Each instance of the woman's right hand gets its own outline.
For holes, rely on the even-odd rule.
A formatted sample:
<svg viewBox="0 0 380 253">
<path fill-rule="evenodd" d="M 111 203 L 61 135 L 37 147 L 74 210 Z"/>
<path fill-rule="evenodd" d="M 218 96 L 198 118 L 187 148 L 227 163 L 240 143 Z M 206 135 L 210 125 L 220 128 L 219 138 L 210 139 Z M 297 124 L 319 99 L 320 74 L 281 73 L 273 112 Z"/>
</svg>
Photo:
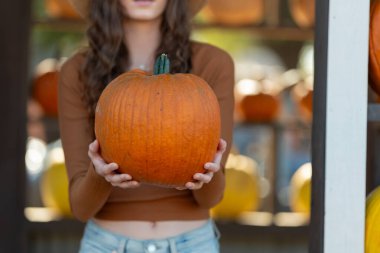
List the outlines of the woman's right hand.
<svg viewBox="0 0 380 253">
<path fill-rule="evenodd" d="M 96 140 L 89 145 L 88 155 L 94 166 L 96 172 L 112 185 L 118 187 L 125 189 L 138 187 L 140 185 L 139 182 L 132 180 L 131 175 L 127 174 L 119 174 L 115 172 L 118 168 L 118 165 L 115 163 L 111 163 L 107 164 L 104 160 L 99 153 L 99 142 Z"/>
</svg>

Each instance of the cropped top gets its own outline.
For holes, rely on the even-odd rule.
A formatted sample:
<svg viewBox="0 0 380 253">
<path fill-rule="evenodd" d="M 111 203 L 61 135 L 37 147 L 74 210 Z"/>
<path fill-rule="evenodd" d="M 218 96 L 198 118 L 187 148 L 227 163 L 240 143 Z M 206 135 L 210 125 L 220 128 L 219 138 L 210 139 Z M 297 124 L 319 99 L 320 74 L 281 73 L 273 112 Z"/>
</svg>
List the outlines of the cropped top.
<svg viewBox="0 0 380 253">
<path fill-rule="evenodd" d="M 88 155 L 89 144 L 95 140 L 93 127 L 90 123 L 86 104 L 83 99 L 84 85 L 79 76 L 85 60 L 84 54 L 78 52 L 68 59 L 63 65 L 60 72 L 59 89 L 59 119 L 60 133 L 65 156 L 66 167 L 69 180 L 69 193 L 72 212 L 77 219 L 85 221 L 93 217 L 109 220 L 138 220 L 143 221 L 184 220 L 192 220 L 207 219 L 209 215 L 209 209 L 217 204 L 222 198 L 225 185 L 225 180 L 223 170 L 215 173 L 212 181 L 198 190 L 180 190 L 144 184 L 132 189 L 123 189 L 114 187 L 101 176 L 97 174 Z M 233 91 L 234 83 L 234 66 L 231 57 L 224 51 L 208 44 L 196 42 L 192 42 L 192 73 L 204 79 L 210 86 L 217 96 L 221 111 L 221 138 L 227 141 L 227 149 L 220 164 L 224 166 L 231 146 L 232 138 L 234 99 Z"/>
</svg>

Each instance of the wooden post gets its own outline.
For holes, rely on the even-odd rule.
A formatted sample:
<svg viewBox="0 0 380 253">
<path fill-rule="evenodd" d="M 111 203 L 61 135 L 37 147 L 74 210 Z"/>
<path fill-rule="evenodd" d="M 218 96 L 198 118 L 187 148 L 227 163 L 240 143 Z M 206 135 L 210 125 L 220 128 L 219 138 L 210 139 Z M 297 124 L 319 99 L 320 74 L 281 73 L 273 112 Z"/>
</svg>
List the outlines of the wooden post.
<svg viewBox="0 0 380 253">
<path fill-rule="evenodd" d="M 1 117 L 0 130 L 0 197 L 1 201 L 0 208 L 0 252 L 25 252 L 25 234 L 24 230 L 25 221 L 23 213 L 25 201 L 25 159 L 26 133 L 26 109 L 27 87 L 27 76 L 29 37 L 30 13 L 30 1 L 20 0 L 15 0 L 11 1 L 0 1 L 0 29 L 1 33 L 0 46 L 0 78 L 1 82 L 0 87 L 0 113 Z"/>
<path fill-rule="evenodd" d="M 318 0 L 316 8 L 317 16 L 316 24 L 314 106 L 314 114 L 312 140 L 313 149 L 312 154 L 313 171 L 312 188 L 312 211 L 310 245 L 310 253 L 364 253 L 365 189 L 367 107 L 368 43 L 369 11 L 369 0 Z"/>
</svg>

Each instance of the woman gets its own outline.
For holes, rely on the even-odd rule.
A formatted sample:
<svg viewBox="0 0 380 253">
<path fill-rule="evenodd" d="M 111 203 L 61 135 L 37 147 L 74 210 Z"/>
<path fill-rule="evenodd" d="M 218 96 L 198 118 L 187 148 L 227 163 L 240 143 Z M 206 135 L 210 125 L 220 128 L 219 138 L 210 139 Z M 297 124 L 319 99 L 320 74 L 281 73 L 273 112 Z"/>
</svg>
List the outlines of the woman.
<svg viewBox="0 0 380 253">
<path fill-rule="evenodd" d="M 233 87 L 234 81 L 233 62 L 227 53 L 210 45 L 190 41 L 190 28 L 189 19 L 205 4 L 204 0 L 70 0 L 74 6 L 89 23 L 88 33 L 89 48 L 72 56 L 61 68 L 59 91 L 59 115 L 61 136 L 70 184 L 70 201 L 73 214 L 80 220 L 88 221 L 82 241 L 80 252 L 168 252 L 211 253 L 219 251 L 217 231 L 209 217 L 209 209 L 214 206 L 222 199 L 225 181 L 222 169 L 226 161 L 232 134 L 233 100 Z M 205 165 L 207 173 L 194 175 L 194 180 L 179 188 L 164 188 L 135 182 L 129 174 L 117 174 L 118 165 L 114 163 L 106 164 L 99 153 L 99 144 L 95 139 L 93 127 L 95 106 L 101 92 L 108 83 L 118 75 L 131 69 L 138 68 L 151 72 L 155 58 L 162 53 L 167 53 L 171 61 L 171 73 L 183 72 L 196 74 L 207 81 L 217 96 L 221 108 L 222 134 L 214 159 Z"/>
</svg>

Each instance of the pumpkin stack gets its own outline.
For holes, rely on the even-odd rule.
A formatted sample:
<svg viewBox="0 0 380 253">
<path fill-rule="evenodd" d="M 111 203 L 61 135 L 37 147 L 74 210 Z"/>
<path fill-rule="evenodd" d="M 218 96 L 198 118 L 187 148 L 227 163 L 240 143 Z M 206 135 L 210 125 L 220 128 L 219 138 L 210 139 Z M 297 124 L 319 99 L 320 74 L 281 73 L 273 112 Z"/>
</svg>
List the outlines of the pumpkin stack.
<svg viewBox="0 0 380 253">
<path fill-rule="evenodd" d="M 380 0 L 375 0 L 371 2 L 370 26 L 369 33 L 370 31 L 369 42 L 369 68 L 370 80 L 371 78 L 370 84 L 373 90 L 380 96 L 380 67 L 379 63 L 380 59 L 380 42 L 378 38 L 380 37 Z"/>
<path fill-rule="evenodd" d="M 246 156 L 230 154 L 225 167 L 226 185 L 224 196 L 221 202 L 211 210 L 212 216 L 217 219 L 237 219 L 243 212 L 256 211 L 260 204 L 260 197 L 259 178 L 257 164 L 254 160 Z"/>
<path fill-rule="evenodd" d="M 169 60 L 165 54 L 158 58 L 153 76 L 141 70 L 133 70 L 121 75 L 111 82 L 103 91 L 98 102 L 95 115 L 95 133 L 100 145 L 101 154 L 108 163 L 113 162 L 119 164 L 120 172 L 130 174 L 135 180 L 148 183 L 169 186 L 184 186 L 186 182 L 192 181 L 194 173 L 204 173 L 204 164 L 213 160 L 220 138 L 221 124 L 219 104 L 214 92 L 204 80 L 192 74 L 169 74 Z"/>
</svg>

